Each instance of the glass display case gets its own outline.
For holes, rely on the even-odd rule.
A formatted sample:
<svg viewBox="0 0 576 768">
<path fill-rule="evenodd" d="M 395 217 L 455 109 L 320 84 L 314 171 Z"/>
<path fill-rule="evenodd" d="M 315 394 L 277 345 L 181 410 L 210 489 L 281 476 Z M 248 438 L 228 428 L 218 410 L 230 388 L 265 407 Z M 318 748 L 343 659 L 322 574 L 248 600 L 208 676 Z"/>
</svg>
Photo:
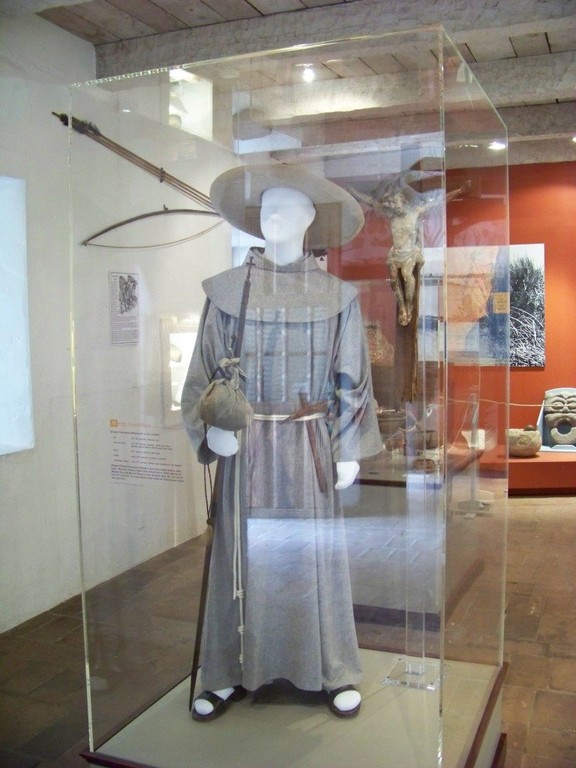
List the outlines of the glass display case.
<svg viewBox="0 0 576 768">
<path fill-rule="evenodd" d="M 439 27 L 187 64 L 73 86 L 69 113 L 59 117 L 71 130 L 73 365 L 90 730 L 89 764 L 155 768 L 359 765 L 450 768 L 500 765 L 504 749 L 500 729 L 507 480 L 508 318 L 508 230 L 506 130 L 459 52 Z M 246 420 L 232 426 L 198 408 L 209 382 L 241 400 Z"/>
</svg>

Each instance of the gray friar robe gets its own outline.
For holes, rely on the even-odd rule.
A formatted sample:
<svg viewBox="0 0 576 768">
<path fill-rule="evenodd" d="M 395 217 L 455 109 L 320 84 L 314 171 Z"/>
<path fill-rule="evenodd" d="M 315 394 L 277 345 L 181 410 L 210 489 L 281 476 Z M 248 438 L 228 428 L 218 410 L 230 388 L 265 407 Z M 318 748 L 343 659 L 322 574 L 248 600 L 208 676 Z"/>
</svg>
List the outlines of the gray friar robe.
<svg viewBox="0 0 576 768">
<path fill-rule="evenodd" d="M 330 690 L 360 680 L 361 671 L 354 623 L 344 525 L 338 492 L 334 490 L 336 462 L 356 460 L 378 453 L 382 448 L 373 399 L 368 352 L 355 288 L 318 268 L 313 255 L 281 268 L 252 250 L 251 287 L 240 364 L 246 375 L 245 392 L 257 415 L 274 416 L 271 420 L 257 418 L 239 434 L 240 450 L 235 456 L 219 459 L 222 464 L 205 621 L 201 660 L 202 686 L 210 691 L 241 684 L 250 691 L 282 677 L 305 691 Z M 198 400 L 222 358 L 231 356 L 247 264 L 207 279 L 203 284 L 207 299 L 182 398 L 183 421 L 201 462 L 207 463 L 217 458 L 206 446 L 204 426 L 198 416 Z M 321 403 L 322 417 L 307 421 L 279 421 L 277 416 L 294 414 L 300 409 L 302 392 L 310 404 Z M 233 573 L 239 574 L 244 598 L 243 655 L 240 659 L 239 607 Z M 327 490 L 321 491 L 312 453 L 310 431 L 327 481 Z M 239 525 L 234 523 L 234 489 L 238 478 Z"/>
</svg>

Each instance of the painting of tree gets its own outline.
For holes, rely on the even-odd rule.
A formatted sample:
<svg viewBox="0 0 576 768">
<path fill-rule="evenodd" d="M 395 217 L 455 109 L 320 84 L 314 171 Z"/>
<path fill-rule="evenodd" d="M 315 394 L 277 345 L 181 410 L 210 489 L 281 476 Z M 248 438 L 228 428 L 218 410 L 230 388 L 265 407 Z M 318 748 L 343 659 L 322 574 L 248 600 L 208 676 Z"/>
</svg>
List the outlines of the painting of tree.
<svg viewBox="0 0 576 768">
<path fill-rule="evenodd" d="M 530 244 L 510 246 L 510 366 L 515 367 L 543 367 L 545 363 L 545 324 L 544 315 L 545 293 L 544 270 L 544 244 Z"/>
</svg>

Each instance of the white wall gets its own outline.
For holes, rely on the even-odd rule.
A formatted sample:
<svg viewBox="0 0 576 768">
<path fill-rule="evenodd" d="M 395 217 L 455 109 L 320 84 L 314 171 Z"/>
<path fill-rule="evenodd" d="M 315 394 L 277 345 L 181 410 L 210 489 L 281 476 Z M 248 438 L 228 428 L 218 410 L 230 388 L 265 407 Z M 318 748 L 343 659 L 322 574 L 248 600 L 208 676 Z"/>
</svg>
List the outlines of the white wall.
<svg viewBox="0 0 576 768">
<path fill-rule="evenodd" d="M 28 283 L 35 445 L 29 450 L 0 457 L 0 631 L 5 630 L 79 592 L 79 576 L 69 354 L 68 133 L 50 113 L 68 110 L 68 84 L 94 78 L 95 68 L 93 47 L 34 15 L 0 21 L 0 174 L 25 180 L 27 217 Z"/>
<path fill-rule="evenodd" d="M 127 247 L 131 244 L 175 242 L 214 224 L 214 218 L 155 217 L 146 236 L 142 231 L 143 221 L 105 236 L 106 247 L 80 244 L 97 230 L 132 216 L 163 209 L 198 208 L 193 201 L 82 134 L 74 133 L 71 144 L 73 205 L 73 274 L 75 345 L 76 413 L 79 454 L 79 480 L 85 584 L 92 586 L 204 531 L 206 517 L 203 476 L 180 419 L 171 427 L 164 424 L 160 335 L 160 319 L 200 316 L 204 302 L 201 280 L 230 266 L 229 226 L 225 225 L 176 245 L 148 249 Z M 73 89 L 72 115 L 94 124 L 103 135 L 207 195 L 213 178 L 234 163 L 231 150 L 168 125 L 168 75 L 164 73 Z M 138 340 L 118 345 L 111 342 L 111 317 L 114 300 L 109 289 L 109 272 L 134 276 L 138 284 Z M 161 469 L 163 460 L 178 471 L 178 480 L 168 478 Z"/>
<path fill-rule="evenodd" d="M 97 230 L 123 218 L 152 210 L 187 207 L 188 200 L 82 134 L 70 133 L 51 112 L 68 113 L 97 124 L 102 133 L 207 194 L 212 177 L 232 164 L 231 150 L 167 126 L 169 84 L 165 75 L 69 89 L 68 85 L 94 79 L 94 48 L 33 15 L 17 21 L 0 22 L 0 175 L 22 179 L 26 189 L 31 371 L 35 438 L 34 448 L 0 457 L 0 631 L 4 631 L 80 592 L 78 509 L 81 520 L 85 584 L 89 587 L 201 532 L 206 527 L 202 475 L 182 425 L 164 428 L 160 361 L 160 319 L 200 313 L 203 302 L 200 280 L 230 265 L 229 227 L 223 226 L 200 239 L 171 248 L 150 251 L 84 247 L 80 242 Z M 182 482 L 158 481 L 150 477 L 118 481 L 112 470 L 116 448 L 111 421 L 143 426 L 147 439 L 154 433 L 184 474 Z M 140 285 L 138 344 L 111 345 L 109 272 L 137 274 Z M 74 318 L 77 439 L 80 459 L 76 462 L 72 407 L 70 313 Z M 153 241 L 174 240 L 184 233 L 173 230 L 166 238 L 154 231 Z"/>
</svg>

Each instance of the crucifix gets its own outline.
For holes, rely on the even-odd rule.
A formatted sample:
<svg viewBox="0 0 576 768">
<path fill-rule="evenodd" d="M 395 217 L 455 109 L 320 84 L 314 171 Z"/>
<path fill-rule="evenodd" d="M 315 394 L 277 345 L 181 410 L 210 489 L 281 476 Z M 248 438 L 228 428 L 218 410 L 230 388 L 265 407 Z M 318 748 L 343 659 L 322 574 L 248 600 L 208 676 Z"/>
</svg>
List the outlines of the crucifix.
<svg viewBox="0 0 576 768">
<path fill-rule="evenodd" d="M 438 171 L 408 170 L 385 177 L 371 194 L 365 194 L 353 188 L 349 189 L 357 199 L 390 221 L 392 244 L 387 257 L 392 289 L 396 298 L 398 327 L 395 349 L 395 368 L 403 370 L 401 389 L 398 393 L 398 400 L 412 402 L 416 394 L 417 384 L 417 337 L 418 299 L 421 269 L 424 262 L 422 240 L 422 219 L 430 209 L 455 197 L 469 187 L 470 182 L 466 182 L 463 186 L 448 193 L 438 188 L 419 193 L 412 185 L 432 176 L 438 176 Z"/>
</svg>

